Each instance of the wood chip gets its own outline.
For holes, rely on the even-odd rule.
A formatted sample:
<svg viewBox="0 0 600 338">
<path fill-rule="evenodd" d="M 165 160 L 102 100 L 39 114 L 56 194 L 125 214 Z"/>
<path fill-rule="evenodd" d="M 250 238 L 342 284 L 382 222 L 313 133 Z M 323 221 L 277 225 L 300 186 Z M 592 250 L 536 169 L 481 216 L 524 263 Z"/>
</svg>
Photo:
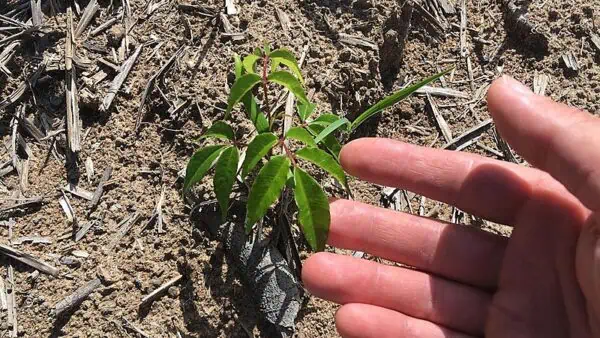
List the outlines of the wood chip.
<svg viewBox="0 0 600 338">
<path fill-rule="evenodd" d="M 104 186 L 108 180 L 109 180 L 112 173 L 112 167 L 107 167 L 104 171 L 101 179 L 95 191 L 91 200 L 91 210 L 93 211 L 98 204 L 103 193 Z"/>
<path fill-rule="evenodd" d="M 54 310 L 54 314 L 59 317 L 67 313 L 83 302 L 95 289 L 99 288 L 102 284 L 99 278 L 90 281 L 85 284 L 56 304 Z"/>
<path fill-rule="evenodd" d="M 58 276 L 59 270 L 51 265 L 36 258 L 28 254 L 16 249 L 6 245 L 0 244 L 0 253 L 29 266 L 42 272 L 54 276 Z"/>
<path fill-rule="evenodd" d="M 231 37 L 232 40 L 237 41 L 244 40 L 246 34 L 244 33 L 236 32 L 235 28 L 234 27 L 230 22 L 226 15 L 223 13 L 220 14 L 220 18 L 224 31 L 226 32 L 221 35 Z"/>
<path fill-rule="evenodd" d="M 43 15 L 41 5 L 41 0 L 31 0 L 30 3 L 31 3 L 30 7 L 31 13 L 32 22 L 34 26 L 41 26 L 43 23 Z"/>
<path fill-rule="evenodd" d="M 140 105 L 138 109 L 138 115 L 136 121 L 136 132 L 138 132 L 140 128 L 143 117 L 143 110 L 148 96 L 151 92 L 154 86 L 155 81 L 167 71 L 171 66 L 181 55 L 185 51 L 185 46 L 181 46 L 157 72 L 151 77 L 146 86 L 144 90 L 140 101 Z"/>
<path fill-rule="evenodd" d="M 175 284 L 181 280 L 183 276 L 182 275 L 178 275 L 161 286 L 146 296 L 142 299 L 139 305 L 139 308 L 143 308 L 151 303 L 159 297 L 164 292 L 170 287 Z"/>
<path fill-rule="evenodd" d="M 94 172 L 94 168 L 92 159 L 89 157 L 87 157 L 85 163 L 86 175 L 88 182 L 90 185 L 93 180 Z"/>
<path fill-rule="evenodd" d="M 59 203 L 62 208 L 69 223 L 77 224 L 76 223 L 76 217 L 74 213 L 73 209 L 67 196 L 63 193 L 63 196 L 59 199 Z"/>
<path fill-rule="evenodd" d="M 122 15 L 120 13 L 119 16 L 111 18 L 99 26 L 95 29 L 90 32 L 90 36 L 94 36 L 100 33 L 110 27 L 114 24 L 119 21 Z"/>
<path fill-rule="evenodd" d="M 86 7 L 80 20 L 75 31 L 74 38 L 79 37 L 87 27 L 96 13 L 99 9 L 98 0 L 91 0 Z"/>
<path fill-rule="evenodd" d="M 466 99 L 470 98 L 469 94 L 448 88 L 436 87 L 427 86 L 423 86 L 416 91 L 417 94 L 428 94 L 432 96 L 445 97 L 449 97 Z"/>
<path fill-rule="evenodd" d="M 467 69 L 470 87 L 473 93 L 477 89 L 475 88 L 473 71 L 472 69 L 472 65 L 470 56 L 469 55 L 466 59 L 467 65 Z"/>
<path fill-rule="evenodd" d="M 73 66 L 74 47 L 73 34 L 72 12 L 69 7 L 67 10 L 67 33 L 65 49 L 65 91 L 67 106 L 67 122 L 68 144 L 71 152 L 76 153 L 81 150 L 80 143 L 80 127 L 78 97 L 76 85 L 76 70 Z"/>
<path fill-rule="evenodd" d="M 233 1 L 234 0 L 225 0 L 226 14 L 229 15 L 237 15 L 238 13 L 238 11 Z"/>
<path fill-rule="evenodd" d="M 7 310 L 7 298 L 6 289 L 4 281 L 4 280 L 1 275 L 0 278 L 0 309 L 5 310 Z"/>
<path fill-rule="evenodd" d="M 466 132 L 455 138 L 450 142 L 444 145 L 443 149 L 459 148 L 466 143 L 471 141 L 477 137 L 488 129 L 493 125 L 493 119 L 487 119 L 476 126 L 466 131 Z"/>
<path fill-rule="evenodd" d="M 589 33 L 590 39 L 591 41 L 593 45 L 594 45 L 598 52 L 600 52 L 600 37 L 599 35 L 592 32 Z"/>
<path fill-rule="evenodd" d="M 535 94 L 544 96 L 550 78 L 548 75 L 544 74 L 540 74 L 536 73 L 534 77 L 533 84 L 533 90 Z"/>
<path fill-rule="evenodd" d="M 91 192 L 72 184 L 68 184 L 62 188 L 63 191 L 68 192 L 75 196 L 80 197 L 89 201 L 93 200 L 94 194 Z"/>
<path fill-rule="evenodd" d="M 14 338 L 18 336 L 18 328 L 17 313 L 16 309 L 17 305 L 15 296 L 16 292 L 15 287 L 16 285 L 14 277 L 14 269 L 12 265 L 9 265 L 8 270 L 8 285 L 6 289 L 7 297 L 7 322 L 11 328 L 9 331 L 9 336 Z"/>
<path fill-rule="evenodd" d="M 442 9 L 446 15 L 452 15 L 456 13 L 455 7 L 448 1 L 450 0 L 436 0 L 439 5 Z"/>
<path fill-rule="evenodd" d="M 431 114 L 432 114 L 440 131 L 444 137 L 447 143 L 450 143 L 453 139 L 452 133 L 447 123 L 442 115 L 439 111 L 433 99 L 430 94 L 427 94 L 426 100 L 427 104 L 426 106 Z"/>
<path fill-rule="evenodd" d="M 113 249 L 129 231 L 133 226 L 140 218 L 140 214 L 136 212 L 126 218 L 119 224 L 119 228 L 117 232 L 113 237 L 110 243 L 106 248 L 106 252 L 112 251 Z"/>
<path fill-rule="evenodd" d="M 460 53 L 461 57 L 466 57 L 467 53 L 466 30 L 467 32 L 467 19 L 466 0 L 461 0 L 460 24 Z"/>
<path fill-rule="evenodd" d="M 562 55 L 562 59 L 566 67 L 574 71 L 578 71 L 579 69 L 579 65 L 575 56 L 572 52 L 568 52 Z"/>
<path fill-rule="evenodd" d="M 355 46 L 360 46 L 369 48 L 378 51 L 379 49 L 377 44 L 371 40 L 368 39 L 363 37 L 355 36 L 343 33 L 339 33 L 339 41 L 342 43 Z"/>
<path fill-rule="evenodd" d="M 117 93 L 121 87 L 135 63 L 144 45 L 140 44 L 136 49 L 134 53 L 124 63 L 121 68 L 120 73 L 116 76 L 111 85 L 100 107 L 100 111 L 107 111 L 110 107 Z"/>
<path fill-rule="evenodd" d="M 14 245 L 20 245 L 26 242 L 32 243 L 33 244 L 49 244 L 53 243 L 51 239 L 47 237 L 31 236 L 24 236 L 11 240 L 11 244 Z"/>
<path fill-rule="evenodd" d="M 284 11 L 277 7 L 276 10 L 277 16 L 282 28 L 284 32 L 287 32 L 291 30 L 291 22 L 289 16 Z"/>
<path fill-rule="evenodd" d="M 44 71 L 46 67 L 47 61 L 45 58 L 44 60 L 33 73 L 29 78 L 29 79 L 23 82 L 9 95 L 0 102 L 0 111 L 1 111 L 15 103 L 19 101 L 24 95 L 27 91 L 34 87 L 37 80 Z"/>
<path fill-rule="evenodd" d="M 31 198 L 21 199 L 17 201 L 18 202 L 14 204 L 3 208 L 0 208 L 0 213 L 17 209 L 28 207 L 35 205 L 37 205 L 43 202 L 43 198 L 41 197 L 33 197 Z"/>
</svg>

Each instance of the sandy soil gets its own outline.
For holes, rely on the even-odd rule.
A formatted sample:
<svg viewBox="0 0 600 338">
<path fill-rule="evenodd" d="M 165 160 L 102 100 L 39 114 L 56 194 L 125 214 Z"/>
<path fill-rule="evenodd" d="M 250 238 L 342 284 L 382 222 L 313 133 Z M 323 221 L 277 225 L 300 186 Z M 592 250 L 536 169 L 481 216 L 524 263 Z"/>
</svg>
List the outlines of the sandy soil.
<svg viewBox="0 0 600 338">
<path fill-rule="evenodd" d="M 78 87 L 89 92 L 81 99 L 82 149 L 78 157 L 79 171 L 69 175 L 64 158 L 65 136 L 57 138 L 58 158 L 48 152 L 53 143 L 25 136 L 31 150 L 28 184 L 23 187 L 14 171 L 0 180 L 0 201 L 8 207 L 20 191 L 24 197 L 44 196 L 44 203 L 38 207 L 1 213 L 0 220 L 13 219 L 12 237 L 45 236 L 53 243 L 13 245 L 60 268 L 60 277 L 37 276 L 25 265 L 15 264 L 15 283 L 19 337 L 136 337 L 132 324 L 152 337 L 233 337 L 260 336 L 256 313 L 246 291 L 225 263 L 222 245 L 191 224 L 189 217 L 190 208 L 182 201 L 180 172 L 199 144 L 196 140 L 213 121 L 222 118 L 229 87 L 233 81 L 232 54 L 246 54 L 266 42 L 293 50 L 299 56 L 305 46 L 309 46 L 303 72 L 319 111 L 351 116 L 410 81 L 418 80 L 453 64 L 457 70 L 435 86 L 445 86 L 466 93 L 470 99 L 434 98 L 455 137 L 489 118 L 484 99 L 485 89 L 502 71 L 532 86 L 536 73 L 550 76 L 545 95 L 596 114 L 600 112 L 600 52 L 590 41 L 589 32 L 600 33 L 600 1 L 535 1 L 529 8 L 529 19 L 548 40 L 547 49 L 507 35 L 501 1 L 471 0 L 466 2 L 467 16 L 466 51 L 472 65 L 473 81 L 469 80 L 466 59 L 460 56 L 459 13 L 445 16 L 448 23 L 445 33 L 436 34 L 427 20 L 415 11 L 398 78 L 383 85 L 378 51 L 365 47 L 350 46 L 339 41 L 338 32 L 364 37 L 380 46 L 400 6 L 393 0 L 321 1 L 237 1 L 238 15 L 228 17 L 236 31 L 245 32 L 245 39 L 236 42 L 224 34 L 220 22 L 195 10 L 178 10 L 177 1 L 167 0 L 149 16 L 146 1 L 131 0 L 131 12 L 139 19 L 129 32 L 132 48 L 148 42 L 108 112 L 97 109 L 116 73 L 109 67 L 95 65 L 81 72 Z M 446 142 L 425 108 L 424 98 L 415 95 L 364 126 L 354 137 L 371 136 L 388 137 L 420 145 L 443 147 Z M 33 91 L 0 113 L 0 135 L 5 143 L 11 139 L 10 120 L 22 103 L 26 117 L 38 125 L 42 113 L 59 129 L 65 116 L 64 71 L 46 71 Z M 42 56 L 64 57 L 66 14 L 61 10 L 57 15 L 44 17 L 50 32 L 23 45 L 8 65 L 13 77 L 0 73 L 0 101 L 30 74 Z M 101 1 L 98 14 L 78 40 L 75 54 L 85 60 L 114 59 L 110 48 L 120 39 L 124 27 L 119 23 L 94 38 L 87 33 L 113 17 L 109 2 Z M 107 167 L 112 167 L 112 175 L 96 210 L 88 215 L 90 201 L 67 194 L 80 225 L 93 222 L 92 230 L 78 243 L 73 240 L 74 225 L 68 221 L 58 202 L 67 180 L 74 177 L 80 188 L 93 192 Z M 333 337 L 337 335 L 333 319 L 337 306 L 312 297 L 308 299 L 297 320 L 297 337 Z M 67 317 L 57 320 L 50 313 L 58 301 L 103 272 L 110 279 Z M 134 132 L 142 92 L 148 81 L 181 45 L 187 48 L 152 93 L 146 106 L 139 136 Z M 495 158 L 500 155 L 492 127 L 476 143 L 463 150 Z M 140 299 L 179 273 L 184 278 L 144 311 L 137 309 Z M 356 199 L 381 206 L 381 187 L 353 180 Z M 160 234 L 154 226 L 145 227 L 163 190 L 165 232 Z M 120 222 L 137 211 L 142 217 L 111 250 Z M 221 12 L 223 3 L 216 0 L 193 1 L 185 3 Z M 568 51 L 574 54 L 581 69 L 574 71 L 566 68 L 561 55 Z M 276 13 L 279 8 L 291 18 L 292 30 L 283 32 Z M 82 80 L 101 69 L 108 75 L 95 86 Z M 0 310 L 0 337 L 8 335 L 7 311 Z M 175 115 L 168 112 L 179 99 L 190 102 L 188 107 Z M 209 183 L 196 192 L 201 199 L 212 199 Z M 0 276 L 7 280 L 8 260 L 0 256 Z M 439 218 L 452 219 L 452 208 L 441 205 Z M 95 173 L 88 179 L 84 164 L 89 157 L 93 162 Z M 8 225 L 0 227 L 0 243 L 8 243 Z M 237 113 L 240 134 L 249 126 Z M 486 228 L 506 234 L 507 229 L 485 223 Z M 420 196 L 413 197 L 411 208 L 418 213 Z M 429 200 L 425 205 L 426 214 L 439 203 Z M 9 151 L 1 150 L 1 163 L 10 159 Z M 110 53 L 95 51 L 84 43 L 92 44 Z M 483 100 L 465 105 L 479 95 Z M 78 3 L 82 11 L 87 2 Z M 303 259 L 311 253 L 301 252 Z"/>
</svg>

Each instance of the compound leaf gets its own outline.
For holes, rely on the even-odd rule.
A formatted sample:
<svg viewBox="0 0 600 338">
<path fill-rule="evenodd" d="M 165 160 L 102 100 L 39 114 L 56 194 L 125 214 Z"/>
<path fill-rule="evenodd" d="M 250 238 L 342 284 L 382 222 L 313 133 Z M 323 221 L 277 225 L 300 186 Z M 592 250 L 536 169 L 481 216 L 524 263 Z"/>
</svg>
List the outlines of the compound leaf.
<svg viewBox="0 0 600 338">
<path fill-rule="evenodd" d="M 339 154 L 342 147 L 340 143 L 333 135 L 329 134 L 321 141 L 324 146 L 328 149 L 335 158 L 339 158 Z M 321 133 L 325 128 L 325 127 L 319 124 L 315 123 L 310 123 L 307 128 L 315 137 Z"/>
<path fill-rule="evenodd" d="M 315 137 L 315 143 L 319 143 L 328 136 L 332 133 L 338 129 L 344 127 L 347 131 L 347 127 L 350 125 L 350 121 L 345 118 L 342 118 L 334 122 L 329 125 Z"/>
<path fill-rule="evenodd" d="M 201 180 L 209 169 L 214 165 L 215 161 L 224 149 L 225 145 L 212 145 L 200 149 L 190 158 L 186 170 L 186 176 L 184 182 L 184 193 L 194 184 Z"/>
<path fill-rule="evenodd" d="M 232 128 L 228 124 L 223 121 L 217 121 L 199 138 L 207 138 L 209 137 L 223 139 L 234 140 L 234 132 Z"/>
<path fill-rule="evenodd" d="M 310 103 L 310 102 L 307 104 L 299 102 L 297 105 L 297 109 L 299 117 L 300 117 L 301 121 L 305 121 L 312 113 L 315 109 L 316 108 L 316 104 Z"/>
<path fill-rule="evenodd" d="M 248 146 L 246 151 L 246 155 L 244 161 L 242 165 L 242 178 L 245 178 L 247 175 L 269 151 L 278 141 L 277 136 L 272 133 L 263 133 L 258 135 L 252 140 Z"/>
<path fill-rule="evenodd" d="M 250 232 L 253 225 L 261 219 L 266 213 L 269 208 L 278 198 L 287 181 L 287 176 L 290 166 L 290 160 L 284 155 L 279 155 L 271 158 L 259 172 L 250 190 L 248 198 L 245 225 L 246 233 Z"/>
<path fill-rule="evenodd" d="M 295 57 L 289 50 L 283 49 L 277 49 L 269 54 L 269 57 L 272 59 L 274 63 L 278 64 L 282 64 L 286 66 L 291 70 L 301 83 L 304 83 L 302 76 L 300 68 L 297 61 Z"/>
<path fill-rule="evenodd" d="M 255 69 L 255 65 L 256 63 L 261 57 L 254 54 L 250 54 L 245 57 L 242 62 L 245 69 L 247 73 L 256 73 Z"/>
<path fill-rule="evenodd" d="M 270 74 L 266 79 L 270 82 L 276 83 L 285 87 L 292 93 L 295 95 L 298 100 L 304 104 L 309 104 L 308 98 L 307 98 L 300 82 L 290 73 L 286 71 L 278 71 Z"/>
<path fill-rule="evenodd" d="M 422 87 L 436 80 L 452 70 L 452 67 L 440 73 L 424 79 L 420 82 L 398 91 L 387 97 L 378 102 L 374 105 L 361 114 L 353 121 L 350 129 L 354 130 L 361 124 L 368 119 L 387 108 L 402 100 L 412 94 L 417 90 Z"/>
<path fill-rule="evenodd" d="M 297 151 L 296 154 L 297 157 L 308 161 L 316 165 L 324 170 L 334 177 L 337 181 L 345 187 L 347 186 L 346 176 L 340 164 L 328 153 L 318 148 L 305 147 Z"/>
<path fill-rule="evenodd" d="M 229 205 L 230 196 L 235 179 L 239 160 L 239 154 L 237 148 L 232 146 L 223 150 L 216 163 L 215 168 L 215 174 L 213 182 L 215 192 L 222 214 L 223 221 L 226 218 Z"/>
<path fill-rule="evenodd" d="M 318 145 L 317 144 L 314 140 L 313 136 L 305 129 L 301 127 L 294 127 L 289 129 L 285 136 L 287 139 L 291 139 L 299 141 L 304 143 L 309 146 L 315 147 Z"/>
<path fill-rule="evenodd" d="M 295 199 L 298 210 L 298 219 L 305 237 L 307 241 L 313 250 L 318 251 L 324 250 L 327 240 L 330 222 L 329 200 L 316 180 L 297 166 L 294 170 L 295 190 Z"/>
<path fill-rule="evenodd" d="M 252 90 L 254 86 L 261 82 L 261 77 L 256 74 L 245 74 L 238 78 L 233 85 L 230 92 L 227 109 L 225 114 L 226 118 L 230 115 L 231 111 L 236 104 L 248 93 Z"/>
</svg>

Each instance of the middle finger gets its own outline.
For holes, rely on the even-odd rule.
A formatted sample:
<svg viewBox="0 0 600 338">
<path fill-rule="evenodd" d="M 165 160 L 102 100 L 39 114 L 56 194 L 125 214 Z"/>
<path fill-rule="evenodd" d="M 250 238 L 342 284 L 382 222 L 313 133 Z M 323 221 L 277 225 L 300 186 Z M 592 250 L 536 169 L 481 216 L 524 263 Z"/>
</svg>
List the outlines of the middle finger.
<svg viewBox="0 0 600 338">
<path fill-rule="evenodd" d="M 368 253 L 450 279 L 483 288 L 492 289 L 496 287 L 500 270 L 508 239 L 478 229 L 384 209 L 353 201 L 339 200 L 331 203 L 331 222 L 328 243 L 333 246 L 347 249 L 364 251 Z"/>
</svg>

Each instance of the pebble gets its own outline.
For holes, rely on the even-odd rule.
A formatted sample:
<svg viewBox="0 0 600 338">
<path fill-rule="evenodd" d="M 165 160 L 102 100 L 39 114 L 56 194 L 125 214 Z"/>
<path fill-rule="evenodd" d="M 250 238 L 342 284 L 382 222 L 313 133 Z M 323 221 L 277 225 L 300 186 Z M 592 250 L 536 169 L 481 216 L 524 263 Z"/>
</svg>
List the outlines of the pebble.
<svg viewBox="0 0 600 338">
<path fill-rule="evenodd" d="M 168 290 L 168 294 L 172 297 L 174 298 L 178 296 L 179 294 L 179 288 L 174 286 L 171 286 Z"/>
<path fill-rule="evenodd" d="M 59 259 L 59 263 L 63 265 L 70 266 L 68 267 L 76 268 L 81 266 L 81 262 L 76 258 L 72 256 L 63 256 Z"/>
</svg>

